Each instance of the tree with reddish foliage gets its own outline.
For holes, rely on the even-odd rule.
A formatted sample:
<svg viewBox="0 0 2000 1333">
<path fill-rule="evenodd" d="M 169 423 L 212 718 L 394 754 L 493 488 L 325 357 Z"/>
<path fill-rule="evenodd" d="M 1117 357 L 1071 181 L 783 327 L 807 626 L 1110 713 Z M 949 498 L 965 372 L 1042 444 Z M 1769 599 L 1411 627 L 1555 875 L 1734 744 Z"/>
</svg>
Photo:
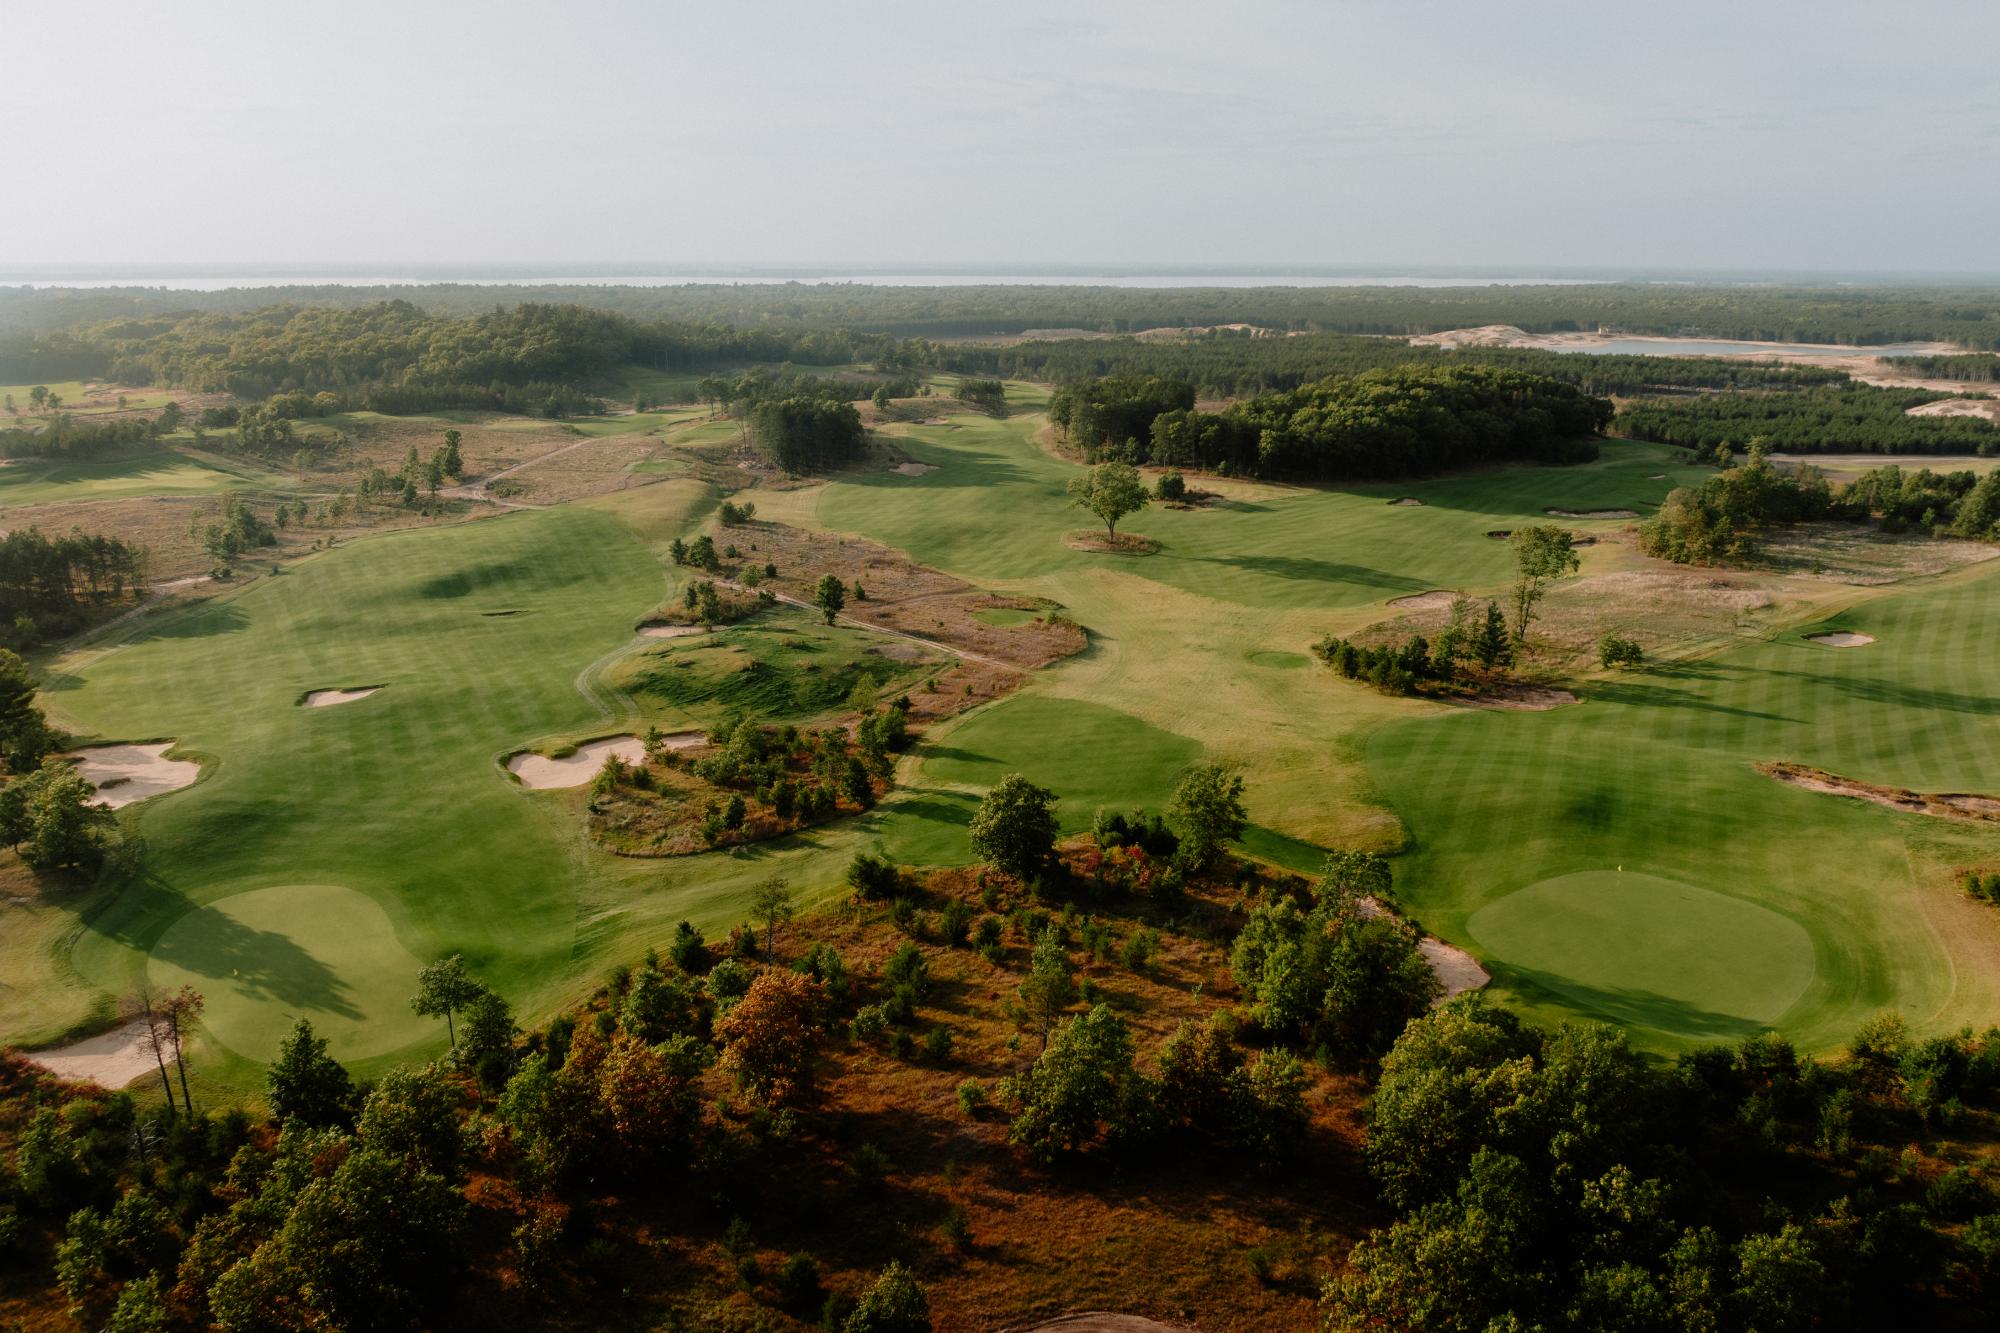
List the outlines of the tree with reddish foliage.
<svg viewBox="0 0 2000 1333">
<path fill-rule="evenodd" d="M 702 1045 L 691 1037 L 674 1037 L 656 1047 L 620 1032 L 615 1034 L 597 1070 L 599 1091 L 608 1128 L 633 1169 L 661 1165 L 684 1156 L 701 1118 L 698 1077 L 704 1063 Z"/>
<path fill-rule="evenodd" d="M 823 1035 L 815 1019 L 824 1001 L 820 984 L 800 974 L 783 971 L 767 971 L 758 976 L 743 999 L 714 1028 L 722 1048 L 721 1063 L 752 1096 L 769 1106 L 785 1106 L 802 1101 L 811 1093 L 814 1058 Z"/>
</svg>

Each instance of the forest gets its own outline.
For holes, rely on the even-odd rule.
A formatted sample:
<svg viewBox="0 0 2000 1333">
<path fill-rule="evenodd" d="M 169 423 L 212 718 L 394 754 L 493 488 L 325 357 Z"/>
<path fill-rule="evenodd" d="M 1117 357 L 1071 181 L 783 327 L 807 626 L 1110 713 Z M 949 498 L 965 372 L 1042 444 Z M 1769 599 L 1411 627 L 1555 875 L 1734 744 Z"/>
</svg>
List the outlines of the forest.
<svg viewBox="0 0 2000 1333">
<path fill-rule="evenodd" d="M 1957 454 L 1989 456 L 2000 449 L 2000 427 L 1982 418 L 1958 416 L 1911 416 L 1908 409 L 1949 397 L 1931 391 L 1847 385 L 1767 393 L 1727 394 L 1638 401 L 1624 404 L 1615 421 L 1617 432 L 1636 439 L 1668 443 L 1707 453 L 1722 445 L 1742 450 L 1760 438 L 1772 452 L 1799 453 Z"/>
<path fill-rule="evenodd" d="M 1050 415 L 1089 461 L 1111 458 L 1269 478 L 1341 480 L 1419 476 L 1455 467 L 1506 460 L 1574 462 L 1596 456 L 1592 437 L 1611 420 L 1612 405 L 1561 382 L 1517 371 L 1474 366 L 1386 368 L 1320 381 L 1292 391 L 1263 395 L 1212 414 L 1192 410 L 1192 390 L 1165 381 L 1118 379 L 1078 386 L 1052 400 Z"/>
</svg>

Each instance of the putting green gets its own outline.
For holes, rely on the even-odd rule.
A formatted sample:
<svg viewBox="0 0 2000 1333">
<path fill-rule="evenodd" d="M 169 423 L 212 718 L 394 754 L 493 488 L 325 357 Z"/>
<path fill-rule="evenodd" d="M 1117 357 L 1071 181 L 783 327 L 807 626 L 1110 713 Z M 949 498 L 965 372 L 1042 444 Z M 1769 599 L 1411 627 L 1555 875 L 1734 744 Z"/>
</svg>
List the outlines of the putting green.
<svg viewBox="0 0 2000 1333">
<path fill-rule="evenodd" d="M 159 987 L 195 986 L 209 1001 L 203 1021 L 209 1037 L 248 1059 L 267 1060 L 299 1016 L 310 1020 L 338 1059 L 359 1059 L 398 1050 L 432 1036 L 435 1021 L 415 1015 L 407 1001 L 421 962 L 401 943 L 386 911 L 375 900 L 351 889 L 325 885 L 285 885 L 238 893 L 189 911 L 167 929 L 151 953 L 149 977 Z"/>
</svg>

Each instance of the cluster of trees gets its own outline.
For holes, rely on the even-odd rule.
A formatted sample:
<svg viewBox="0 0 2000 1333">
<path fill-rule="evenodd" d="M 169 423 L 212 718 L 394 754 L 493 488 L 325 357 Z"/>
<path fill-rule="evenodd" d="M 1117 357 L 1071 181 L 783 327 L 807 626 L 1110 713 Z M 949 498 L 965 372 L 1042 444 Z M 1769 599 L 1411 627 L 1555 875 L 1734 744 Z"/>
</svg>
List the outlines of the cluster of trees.
<svg viewBox="0 0 2000 1333">
<path fill-rule="evenodd" d="M 1115 449 L 1133 460 L 1253 476 L 1335 480 L 1412 476 L 1488 462 L 1526 460 L 1559 463 L 1582 461 L 1597 455 L 1592 436 L 1611 420 L 1612 405 L 1559 381 L 1515 371 L 1472 366 L 1401 367 L 1324 380 L 1290 392 L 1261 396 L 1214 414 L 1177 409 L 1158 414 L 1144 437 L 1081 439 L 1087 455 Z"/>
<path fill-rule="evenodd" d="M 1981 871 L 1977 869 L 1964 869 L 1959 874 L 1959 884 L 1962 890 L 1975 899 L 1991 903 L 2000 903 L 2000 871 Z"/>
<path fill-rule="evenodd" d="M 89 609 L 122 599 L 142 586 L 146 565 L 145 551 L 112 537 L 73 530 L 70 534 L 51 538 L 32 527 L 0 535 L 0 642 L 18 649 L 67 634 L 81 625 Z"/>
<path fill-rule="evenodd" d="M 865 434 L 858 413 L 850 402 L 808 395 L 759 400 L 749 413 L 750 434 L 756 448 L 769 462 L 791 474 L 800 475 L 837 468 L 860 458 L 865 451 Z"/>
<path fill-rule="evenodd" d="M 1099 815 L 1096 829 L 1100 850 L 1136 846 L 1171 857 L 1177 871 L 1191 874 L 1208 870 L 1219 860 L 1227 844 L 1240 836 L 1246 822 L 1243 778 L 1218 764 L 1196 764 L 1179 778 L 1164 825 L 1156 818 L 1149 826 L 1142 813 L 1129 817 Z M 1048 886 L 1065 873 L 1054 852 L 1058 829 L 1055 794 L 1017 773 L 1007 775 L 985 794 L 969 825 L 972 849 L 993 867 L 1027 884 Z"/>
<path fill-rule="evenodd" d="M 1516 644 L 1497 601 L 1486 601 L 1483 613 L 1472 599 L 1462 597 L 1454 601 L 1451 620 L 1434 642 L 1417 633 L 1402 641 L 1367 645 L 1327 635 L 1312 646 L 1313 655 L 1344 678 L 1364 682 L 1388 693 L 1411 694 L 1430 684 L 1448 685 L 1462 679 L 1471 665 L 1489 673 L 1512 665 Z"/>
<path fill-rule="evenodd" d="M 1006 411 L 1005 385 L 998 379 L 966 379 L 957 384 L 953 396 L 956 400 L 969 403 L 995 414 L 1004 415 Z"/>
<path fill-rule="evenodd" d="M 1925 379 L 1945 379 L 1978 382 L 2000 380 L 2000 358 L 1990 354 L 1937 354 L 1889 358 L 1889 364 L 1896 369 Z"/>
<path fill-rule="evenodd" d="M 1926 531 L 1984 540 L 2000 539 L 2000 470 L 1981 475 L 1965 469 L 1941 474 L 1924 467 L 1908 473 L 1893 464 L 1867 472 L 1841 488 L 1836 498 L 1838 506 L 1852 515 L 1877 514 L 1885 531 Z"/>
<path fill-rule="evenodd" d="M 1155 375 L 1116 375 L 1072 382 L 1052 394 L 1048 410 L 1049 418 L 1091 462 L 1127 443 L 1148 440 L 1155 420 L 1165 413 L 1191 410 L 1196 400 L 1193 386 Z M 1145 462 L 1144 453 L 1124 461 Z"/>
<path fill-rule="evenodd" d="M 1464 1333 L 1516 1328 L 1761 1330 L 1940 1326 L 1958 1309 L 1973 1325 L 1992 1309 L 2000 1274 L 2000 1211 L 1977 1173 L 1860 1145 L 1864 1138 L 1898 1145 L 2000 1090 L 2000 1030 L 1915 1041 L 1893 1015 L 1869 1023 L 1840 1062 L 1818 1063 L 1772 1035 L 1688 1054 L 1668 1066 L 1647 1062 L 1612 1027 L 1578 1024 L 1542 1031 L 1469 995 L 1414 1020 L 1382 1061 L 1365 1158 L 1398 1220 L 1361 1242 L 1323 1296 L 1329 1327 Z"/>
<path fill-rule="evenodd" d="M 43 458 L 85 461 L 129 449 L 134 445 L 150 444 L 180 428 L 184 417 L 179 405 L 170 403 L 153 418 L 116 417 L 100 420 L 58 415 L 36 430 L 16 426 L 0 429 L 0 458 Z"/>
<path fill-rule="evenodd" d="M 1617 414 L 1616 429 L 1631 438 L 1669 443 L 1707 453 L 1722 445 L 1740 449 L 1760 437 L 1772 451 L 1796 453 L 1967 454 L 1989 455 L 2000 451 L 2000 426 L 1977 416 L 1911 416 L 1908 409 L 1948 397 L 1932 391 L 1853 385 L 1764 393 L 1700 395 L 1670 399 L 1649 399 L 1626 404 Z"/>
<path fill-rule="evenodd" d="M 803 372 L 788 364 L 773 368 L 759 366 L 732 376 L 720 374 L 705 375 L 696 385 L 696 398 L 734 417 L 749 416 L 759 404 L 768 400 L 804 396 L 845 403 L 870 400 L 883 411 L 892 398 L 915 396 L 929 389 L 911 375 L 897 375 L 884 379 L 861 379 L 843 376 L 822 376 Z"/>
</svg>

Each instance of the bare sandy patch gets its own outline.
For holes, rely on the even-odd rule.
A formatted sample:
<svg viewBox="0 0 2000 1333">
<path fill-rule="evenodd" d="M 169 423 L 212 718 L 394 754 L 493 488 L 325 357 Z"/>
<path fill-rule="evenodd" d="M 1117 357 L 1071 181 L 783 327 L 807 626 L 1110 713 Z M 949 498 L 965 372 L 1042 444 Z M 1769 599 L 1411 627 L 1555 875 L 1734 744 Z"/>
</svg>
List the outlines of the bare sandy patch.
<svg viewBox="0 0 2000 1333">
<path fill-rule="evenodd" d="M 1925 793 L 1907 789 L 1865 783 L 1816 768 L 1789 762 L 1768 762 L 1755 765 L 1759 772 L 1778 781 L 1815 792 L 1861 800 L 1904 812 L 1982 822 L 2000 822 L 2000 797 L 1975 793 Z"/>
<path fill-rule="evenodd" d="M 1431 936 L 1418 941 L 1419 951 L 1430 965 L 1444 988 L 1444 999 L 1486 986 L 1491 980 L 1490 973 L 1467 951 Z"/>
<path fill-rule="evenodd" d="M 639 626 L 637 632 L 641 637 L 657 639 L 668 639 L 692 636 L 708 632 L 706 627 L 696 624 L 677 624 L 665 622 L 649 622 Z"/>
<path fill-rule="evenodd" d="M 525 787 L 537 790 L 576 787 L 589 782 L 602 767 L 607 756 L 615 755 L 628 764 L 637 764 L 645 759 L 645 744 L 639 737 L 627 734 L 603 739 L 582 745 L 568 755 L 556 758 L 529 752 L 517 753 L 508 759 L 506 767 Z"/>
<path fill-rule="evenodd" d="M 27 1059 L 64 1079 L 93 1082 L 109 1089 L 121 1089 L 148 1073 L 157 1072 L 158 1064 L 148 1042 L 146 1021 L 138 1017 L 116 1029 L 64 1046 L 25 1054 Z"/>
<path fill-rule="evenodd" d="M 1908 409 L 1906 415 L 1914 417 L 1969 417 L 2000 423 L 2000 400 L 1989 397 L 1936 400 Z"/>
<path fill-rule="evenodd" d="M 1065 534 L 1064 545 L 1069 549 L 1086 552 L 1128 555 L 1152 555 L 1160 549 L 1158 541 L 1134 534 L 1121 534 L 1114 539 L 1093 531 L 1081 530 Z"/>
<path fill-rule="evenodd" d="M 151 744 L 90 747 L 72 752 L 78 773 L 98 790 L 98 804 L 115 809 L 193 785 L 200 775 L 199 763 L 164 758 L 175 742 L 170 741 Z"/>
<path fill-rule="evenodd" d="M 936 466 L 910 460 L 906 460 L 897 464 L 889 470 L 900 475 L 912 477 L 921 476 L 937 470 Z"/>
<path fill-rule="evenodd" d="M 1666 479 L 1667 474 L 1663 473 L 1658 474 L 1649 474 L 1647 478 L 1649 480 L 1661 480 Z"/>
<path fill-rule="evenodd" d="M 1385 604 L 1392 608 L 1407 610 L 1449 609 L 1460 594 L 1451 590 L 1438 589 L 1391 599 Z"/>
<path fill-rule="evenodd" d="M 1464 706 L 1507 711 L 1547 711 L 1579 702 L 1577 696 L 1569 690 L 1523 683 L 1508 683 L 1462 700 Z"/>
<path fill-rule="evenodd" d="M 301 701 L 302 707 L 319 708 L 339 705 L 366 698 L 380 691 L 381 686 L 324 689 L 307 692 Z"/>
<path fill-rule="evenodd" d="M 1423 500 L 1413 497 L 1401 497 L 1388 502 L 1391 507 L 1420 507 L 1426 504 Z"/>
<path fill-rule="evenodd" d="M 1853 648 L 1873 644 L 1877 640 L 1872 636 L 1865 633 L 1842 631 L 1810 636 L 1809 641 L 1826 646 L 1838 648 Z"/>
<path fill-rule="evenodd" d="M 1639 517 L 1637 511 L 1626 509 L 1610 509 L 1586 511 L 1578 511 L 1551 507 L 1544 510 L 1547 515 L 1569 518 L 1610 520 L 1615 519 L 1630 519 Z"/>
</svg>

